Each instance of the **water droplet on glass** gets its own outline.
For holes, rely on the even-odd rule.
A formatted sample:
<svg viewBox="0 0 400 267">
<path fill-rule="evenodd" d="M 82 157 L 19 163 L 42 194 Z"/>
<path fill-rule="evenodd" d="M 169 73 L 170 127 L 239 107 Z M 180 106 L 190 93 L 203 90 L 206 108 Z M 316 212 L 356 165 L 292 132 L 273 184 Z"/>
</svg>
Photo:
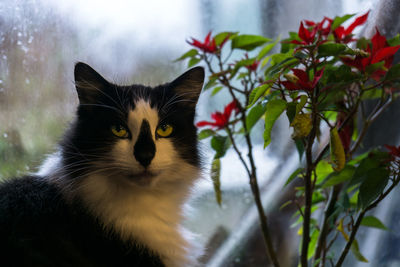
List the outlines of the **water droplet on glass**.
<svg viewBox="0 0 400 267">
<path fill-rule="evenodd" d="M 26 54 L 29 50 L 26 46 L 22 45 L 21 48 Z"/>
</svg>

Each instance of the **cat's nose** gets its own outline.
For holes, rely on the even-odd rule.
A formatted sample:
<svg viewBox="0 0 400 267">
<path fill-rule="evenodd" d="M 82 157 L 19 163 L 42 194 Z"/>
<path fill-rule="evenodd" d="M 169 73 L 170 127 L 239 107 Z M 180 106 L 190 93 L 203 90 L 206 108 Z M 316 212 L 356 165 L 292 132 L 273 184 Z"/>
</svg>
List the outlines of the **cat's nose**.
<svg viewBox="0 0 400 267">
<path fill-rule="evenodd" d="M 145 168 L 149 166 L 151 162 L 155 155 L 155 151 L 156 151 L 154 142 L 151 133 L 150 126 L 147 120 L 143 120 L 138 138 L 134 147 L 134 155 L 136 159 L 141 165 L 145 167 Z"/>
<path fill-rule="evenodd" d="M 143 152 L 135 153 L 135 157 L 138 162 L 143 166 L 145 167 L 149 166 L 151 162 L 154 157 L 155 153 L 151 151 L 141 151 Z"/>
</svg>

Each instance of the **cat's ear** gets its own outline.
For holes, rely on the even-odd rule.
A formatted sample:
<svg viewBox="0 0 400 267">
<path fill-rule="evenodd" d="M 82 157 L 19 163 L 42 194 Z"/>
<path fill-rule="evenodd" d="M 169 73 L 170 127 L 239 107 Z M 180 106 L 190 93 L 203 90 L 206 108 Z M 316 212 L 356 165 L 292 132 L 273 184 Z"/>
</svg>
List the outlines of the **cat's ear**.
<svg viewBox="0 0 400 267">
<path fill-rule="evenodd" d="M 171 85 L 172 90 L 181 98 L 185 100 L 180 103 L 193 107 L 195 107 L 202 89 L 205 75 L 204 68 L 200 67 L 196 67 L 187 71 L 172 82 Z"/>
<path fill-rule="evenodd" d="M 75 84 L 80 104 L 84 104 L 95 103 L 102 91 L 109 86 L 109 83 L 99 74 L 92 68 L 88 65 L 79 61 L 75 66 L 74 72 Z"/>
</svg>

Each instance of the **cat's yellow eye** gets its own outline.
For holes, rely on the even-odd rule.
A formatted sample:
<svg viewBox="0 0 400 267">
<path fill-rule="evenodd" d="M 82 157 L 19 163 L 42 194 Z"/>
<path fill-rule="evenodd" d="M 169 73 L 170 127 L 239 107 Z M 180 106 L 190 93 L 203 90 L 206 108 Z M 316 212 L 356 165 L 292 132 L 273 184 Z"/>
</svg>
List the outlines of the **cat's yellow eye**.
<svg viewBox="0 0 400 267">
<path fill-rule="evenodd" d="M 126 128 L 120 125 L 115 125 L 111 127 L 111 130 L 114 135 L 120 138 L 126 138 L 130 135 L 129 134 Z"/>
<path fill-rule="evenodd" d="M 173 131 L 173 127 L 171 125 L 167 124 L 163 124 L 159 126 L 158 127 L 156 131 L 157 135 L 160 137 L 167 137 L 171 135 Z"/>
</svg>

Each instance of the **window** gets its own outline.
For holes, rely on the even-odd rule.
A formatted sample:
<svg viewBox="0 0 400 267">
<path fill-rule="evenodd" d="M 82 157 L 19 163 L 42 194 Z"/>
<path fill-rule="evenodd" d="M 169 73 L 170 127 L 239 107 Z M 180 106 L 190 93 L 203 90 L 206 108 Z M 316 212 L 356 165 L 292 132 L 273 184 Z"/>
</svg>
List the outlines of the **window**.
<svg viewBox="0 0 400 267">
<path fill-rule="evenodd" d="M 181 0 L 159 1 L 94 1 L 66 1 L 34 0 L 20 1 L 4 0 L 0 6 L 0 179 L 15 176 L 35 170 L 47 154 L 54 152 L 56 144 L 74 114 L 77 103 L 73 82 L 73 66 L 76 61 L 88 62 L 107 78 L 117 82 L 155 84 L 170 80 L 183 71 L 186 66 L 172 61 L 189 48 L 185 42 L 189 37 L 202 38 L 210 29 L 216 32 L 228 30 L 265 35 L 272 38 L 296 30 L 301 19 L 320 19 L 324 16 L 332 17 L 348 13 L 358 13 L 377 8 L 378 0 L 328 1 L 309 0 L 303 1 L 255 0 L 215 1 L 207 0 L 187 1 Z M 265 263 L 266 258 L 258 227 L 258 218 L 246 176 L 234 153 L 229 153 L 222 161 L 222 179 L 223 203 L 221 207 L 216 204 L 212 185 L 209 180 L 201 181 L 191 202 L 196 209 L 186 223 L 187 227 L 200 234 L 199 241 L 210 248 L 203 259 L 207 266 L 257 266 Z M 292 222 L 292 210 L 280 213 L 277 209 L 286 196 L 280 191 L 286 179 L 297 166 L 298 157 L 289 141 L 290 133 L 284 132 L 278 124 L 275 130 L 275 138 L 279 138 L 279 144 L 263 151 L 261 140 L 255 147 L 256 158 L 261 162 L 259 172 L 264 205 L 271 218 L 271 227 L 281 241 L 282 258 L 287 258 L 287 267 L 295 261 L 296 241 L 287 238 L 295 236 L 296 229 L 288 228 Z M 394 231 L 385 233 L 369 230 L 363 233 L 366 241 L 361 243 L 361 248 L 374 263 L 385 257 L 388 263 L 399 264 L 400 258 L 394 251 L 400 242 L 396 234 L 399 213 L 394 212 L 396 196 L 384 203 L 388 208 L 379 210 L 383 221 Z M 223 95 L 210 101 L 205 95 L 201 98 L 198 111 L 199 118 L 207 118 L 210 113 L 226 104 Z M 204 143 L 205 155 L 211 156 L 211 152 L 207 150 L 208 143 Z M 380 241 L 382 246 L 369 247 Z M 349 256 L 348 263 L 354 261 Z"/>
</svg>

